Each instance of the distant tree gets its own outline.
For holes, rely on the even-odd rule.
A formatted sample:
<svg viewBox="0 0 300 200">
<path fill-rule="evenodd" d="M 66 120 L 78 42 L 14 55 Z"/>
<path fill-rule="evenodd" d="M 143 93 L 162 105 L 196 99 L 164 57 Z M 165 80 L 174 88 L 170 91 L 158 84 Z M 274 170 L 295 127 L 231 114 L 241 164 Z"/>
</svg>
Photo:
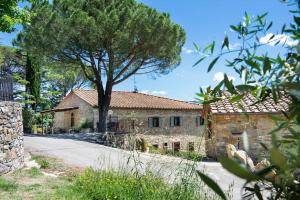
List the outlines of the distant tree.
<svg viewBox="0 0 300 200">
<path fill-rule="evenodd" d="M 155 73 L 167 73 L 179 65 L 181 49 L 185 42 L 185 32 L 180 26 L 172 22 L 168 14 L 159 12 L 133 0 L 124 0 L 120 1 L 112 0 L 54 0 L 53 3 L 42 2 L 37 4 L 32 7 L 32 11 L 37 14 L 31 18 L 31 25 L 25 26 L 22 36 L 26 49 L 32 53 L 37 55 L 46 56 L 61 62 L 80 66 L 87 79 L 95 84 L 98 93 L 99 117 L 99 131 L 102 132 L 106 131 L 106 118 L 110 103 L 113 86 L 127 79 L 134 74 Z"/>
<path fill-rule="evenodd" d="M 25 74 L 25 79 L 27 83 L 25 86 L 25 92 L 30 95 L 29 99 L 31 99 L 31 103 L 30 104 L 26 104 L 27 108 L 28 108 L 29 105 L 35 112 L 37 109 L 37 107 L 39 103 L 41 90 L 41 78 L 40 67 L 36 62 L 34 59 L 32 59 L 27 53 L 26 57 Z"/>
<path fill-rule="evenodd" d="M 57 105 L 68 92 L 75 88 L 80 88 L 90 86 L 90 82 L 84 75 L 81 70 L 79 66 L 68 65 L 63 63 L 48 63 L 48 65 L 42 68 L 42 91 L 41 98 L 42 98 L 41 102 L 43 109 L 49 109 Z"/>
</svg>

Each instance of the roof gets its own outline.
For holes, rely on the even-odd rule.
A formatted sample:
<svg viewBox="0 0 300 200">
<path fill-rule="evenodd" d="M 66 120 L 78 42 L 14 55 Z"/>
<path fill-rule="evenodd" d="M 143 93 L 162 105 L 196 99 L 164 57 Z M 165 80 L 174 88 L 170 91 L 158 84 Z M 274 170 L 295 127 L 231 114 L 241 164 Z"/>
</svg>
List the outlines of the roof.
<svg viewBox="0 0 300 200">
<path fill-rule="evenodd" d="M 238 114 L 242 113 L 257 114 L 278 113 L 280 113 L 283 111 L 287 111 L 290 100 L 288 96 L 284 95 L 283 95 L 281 99 L 279 99 L 277 103 L 270 97 L 268 97 L 265 101 L 257 103 L 257 99 L 253 96 L 250 94 L 245 95 L 242 99 L 239 106 L 238 102 L 232 103 L 229 100 L 230 94 L 227 92 L 224 93 L 225 99 L 218 101 L 210 104 L 210 108 L 212 113 L 215 114 Z M 243 109 L 242 109 L 240 105 L 242 105 Z"/>
<path fill-rule="evenodd" d="M 57 112 L 62 112 L 66 111 L 79 109 L 79 107 L 66 107 L 62 108 L 56 108 L 48 110 L 41 111 L 41 113 Z"/>
<path fill-rule="evenodd" d="M 110 108 L 137 109 L 161 109 L 184 110 L 202 110 L 202 105 L 187 102 L 183 101 L 177 100 L 146 94 L 135 92 L 117 91 L 113 91 L 111 101 Z M 97 91 L 89 89 L 90 90 L 84 89 L 74 89 L 73 93 L 85 101 L 89 104 L 94 107 L 98 107 L 98 98 Z"/>
</svg>

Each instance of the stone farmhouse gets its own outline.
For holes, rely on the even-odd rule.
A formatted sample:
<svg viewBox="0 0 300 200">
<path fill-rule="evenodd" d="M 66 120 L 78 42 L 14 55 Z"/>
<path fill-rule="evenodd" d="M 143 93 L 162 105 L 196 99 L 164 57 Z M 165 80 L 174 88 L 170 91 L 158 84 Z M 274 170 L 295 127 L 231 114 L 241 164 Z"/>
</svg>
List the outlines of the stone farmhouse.
<svg viewBox="0 0 300 200">
<path fill-rule="evenodd" d="M 177 151 L 181 150 L 188 151 L 199 151 L 204 149 L 205 143 L 203 139 L 204 125 L 204 119 L 201 115 L 202 105 L 161 97 L 135 92 L 113 91 L 107 123 L 108 131 L 124 133 L 134 133 L 138 134 L 145 139 L 146 143 L 151 144 L 156 147 Z M 55 112 L 55 117 L 54 128 L 61 131 L 68 132 L 81 124 L 84 120 L 92 124 L 94 130 L 96 130 L 98 120 L 97 99 L 97 93 L 95 90 L 75 89 L 66 96 L 52 112 Z"/>
<path fill-rule="evenodd" d="M 233 144 L 238 149 L 243 149 L 243 141 L 242 136 L 244 131 L 246 131 L 249 139 L 248 139 L 250 146 L 250 157 L 256 159 L 264 157 L 266 156 L 264 149 L 260 143 L 264 143 L 268 146 L 271 141 L 270 131 L 274 129 L 276 125 L 271 116 L 275 116 L 279 117 L 282 116 L 282 111 L 287 111 L 289 100 L 287 96 L 279 100 L 277 104 L 275 103 L 273 99 L 269 98 L 264 102 L 260 103 L 256 103 L 256 98 L 250 94 L 245 96 L 240 104 L 230 102 L 228 98 L 204 106 L 204 112 L 206 127 L 206 148 L 209 156 L 215 157 L 226 154 L 226 144 Z M 229 93 L 225 93 L 225 96 L 229 97 Z"/>
</svg>

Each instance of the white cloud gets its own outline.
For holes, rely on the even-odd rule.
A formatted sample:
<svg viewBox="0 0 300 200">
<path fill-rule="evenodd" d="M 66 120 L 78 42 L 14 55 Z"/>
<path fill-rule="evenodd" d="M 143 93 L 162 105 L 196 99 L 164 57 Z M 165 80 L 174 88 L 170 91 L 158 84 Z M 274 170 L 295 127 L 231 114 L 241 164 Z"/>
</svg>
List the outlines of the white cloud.
<svg viewBox="0 0 300 200">
<path fill-rule="evenodd" d="M 184 47 L 183 46 L 182 50 L 184 53 L 189 54 L 195 54 L 198 52 L 196 51 L 195 50 Z"/>
<path fill-rule="evenodd" d="M 298 43 L 298 41 L 292 39 L 288 36 L 284 34 L 280 34 L 274 35 L 273 33 L 269 33 L 265 36 L 260 38 L 259 42 L 262 44 L 267 44 L 271 46 L 273 46 L 279 41 L 280 44 L 285 44 L 289 46 L 296 46 Z"/>
<path fill-rule="evenodd" d="M 229 49 L 232 50 L 233 50 L 241 46 L 241 44 L 239 43 L 235 43 L 233 44 L 229 44 Z"/>
<path fill-rule="evenodd" d="M 142 92 L 141 90 L 141 93 L 153 95 L 164 96 L 168 93 L 167 92 L 162 90 L 160 91 L 155 91 L 157 90 L 151 91 L 147 90 L 143 90 Z"/>
<path fill-rule="evenodd" d="M 219 82 L 223 80 L 224 78 L 224 73 L 222 72 L 218 72 L 214 74 L 213 81 L 215 82 Z M 236 80 L 236 78 L 232 76 L 228 76 L 228 79 L 234 81 Z"/>
</svg>

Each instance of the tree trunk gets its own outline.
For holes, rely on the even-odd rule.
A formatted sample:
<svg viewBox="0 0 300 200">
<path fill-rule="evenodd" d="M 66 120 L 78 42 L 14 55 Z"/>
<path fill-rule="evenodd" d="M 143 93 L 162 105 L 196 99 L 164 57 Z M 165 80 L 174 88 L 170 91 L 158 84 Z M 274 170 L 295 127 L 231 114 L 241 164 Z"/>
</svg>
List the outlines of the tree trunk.
<svg viewBox="0 0 300 200">
<path fill-rule="evenodd" d="M 105 126 L 107 125 L 106 122 L 108 112 L 111 100 L 111 96 L 112 90 L 107 90 L 106 89 L 105 94 L 101 94 L 101 91 L 98 90 L 98 105 L 99 121 L 97 129 L 98 127 L 98 132 L 101 133 L 105 132 L 107 127 Z"/>
</svg>

